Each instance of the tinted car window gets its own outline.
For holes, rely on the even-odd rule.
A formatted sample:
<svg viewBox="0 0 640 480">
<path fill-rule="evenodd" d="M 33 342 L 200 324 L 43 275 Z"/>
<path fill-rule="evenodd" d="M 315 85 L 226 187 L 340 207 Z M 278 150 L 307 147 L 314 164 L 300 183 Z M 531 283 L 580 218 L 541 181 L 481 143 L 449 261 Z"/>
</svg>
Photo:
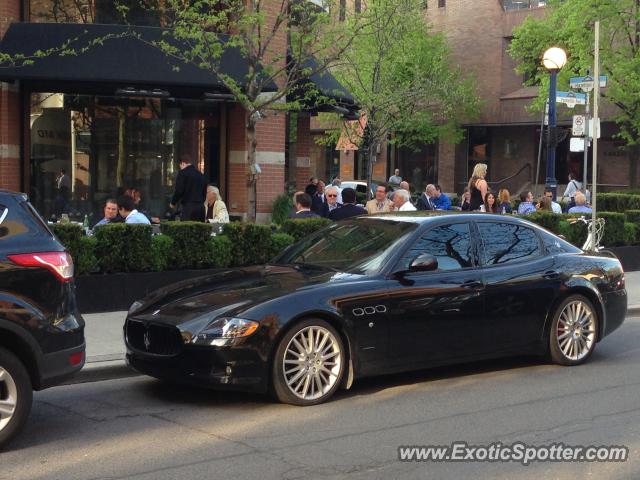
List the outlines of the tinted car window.
<svg viewBox="0 0 640 480">
<path fill-rule="evenodd" d="M 408 269 L 411 261 L 421 254 L 426 253 L 433 255 L 438 261 L 438 271 L 447 271 L 473 267 L 473 257 L 469 223 L 458 223 L 446 225 L 438 226 L 431 229 L 419 238 L 403 257 L 401 264 L 403 269 Z"/>
<path fill-rule="evenodd" d="M 565 253 L 580 253 L 580 249 L 561 239 L 552 235 L 548 234 L 543 234 L 543 241 L 545 248 L 546 252 L 552 255 L 556 254 Z"/>
<path fill-rule="evenodd" d="M 387 219 L 371 219 L 363 218 L 333 224 L 302 241 L 285 251 L 274 260 L 275 263 L 313 265 L 329 268 L 351 273 L 376 273 L 407 238 L 417 227 L 417 223 Z"/>
<path fill-rule="evenodd" d="M 538 237 L 532 229 L 518 224 L 493 222 L 483 222 L 478 224 L 484 248 L 484 265 L 490 265 L 501 264 L 534 258 L 542 254 Z"/>
</svg>

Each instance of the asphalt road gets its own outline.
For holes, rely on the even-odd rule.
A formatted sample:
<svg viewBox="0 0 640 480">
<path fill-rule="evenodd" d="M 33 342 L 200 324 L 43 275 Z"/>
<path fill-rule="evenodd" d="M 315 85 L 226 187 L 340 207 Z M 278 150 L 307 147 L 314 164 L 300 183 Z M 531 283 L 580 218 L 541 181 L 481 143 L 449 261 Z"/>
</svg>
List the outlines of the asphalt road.
<svg viewBox="0 0 640 480">
<path fill-rule="evenodd" d="M 140 377 L 58 387 L 37 394 L 28 428 L 9 451 L 0 454 L 0 480 L 41 479 L 236 479 L 391 478 L 557 479 L 590 478 L 626 479 L 640 477 L 640 317 L 628 318 L 622 328 L 600 343 L 590 362 L 582 367 L 557 367 L 527 357 L 423 371 L 360 381 L 351 391 L 341 393 L 328 404 L 305 409 L 273 403 L 266 397 L 170 387 L 145 377 Z M 398 461 L 398 445 L 443 445 L 462 440 L 473 445 L 521 441 L 534 446 L 562 442 L 566 445 L 628 445 L 631 459 L 623 463 L 536 463 L 526 466 L 515 463 L 406 463 Z"/>
</svg>

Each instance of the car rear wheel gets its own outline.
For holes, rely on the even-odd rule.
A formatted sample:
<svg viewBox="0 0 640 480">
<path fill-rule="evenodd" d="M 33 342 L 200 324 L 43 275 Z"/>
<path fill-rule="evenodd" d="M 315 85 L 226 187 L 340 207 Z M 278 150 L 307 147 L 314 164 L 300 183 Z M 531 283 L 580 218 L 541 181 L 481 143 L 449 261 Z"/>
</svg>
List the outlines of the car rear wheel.
<svg viewBox="0 0 640 480">
<path fill-rule="evenodd" d="M 593 306 L 588 299 L 580 295 L 572 295 L 563 301 L 557 309 L 551 326 L 550 337 L 550 355 L 553 362 L 564 365 L 577 365 L 586 361 L 593 352 L 597 339 L 597 315 Z"/>
<path fill-rule="evenodd" d="M 33 391 L 30 378 L 26 369 L 20 360 L 12 352 L 0 347 L 0 449 L 7 444 L 12 437 L 18 433 L 25 424 L 31 408 Z"/>
<path fill-rule="evenodd" d="M 327 322 L 317 319 L 309 319 L 295 325 L 284 337 L 281 341 L 276 352 L 273 367 L 273 389 L 276 396 L 281 402 L 302 406 L 319 404 L 330 398 L 339 387 L 345 368 L 346 358 L 344 346 L 339 333 Z"/>
</svg>

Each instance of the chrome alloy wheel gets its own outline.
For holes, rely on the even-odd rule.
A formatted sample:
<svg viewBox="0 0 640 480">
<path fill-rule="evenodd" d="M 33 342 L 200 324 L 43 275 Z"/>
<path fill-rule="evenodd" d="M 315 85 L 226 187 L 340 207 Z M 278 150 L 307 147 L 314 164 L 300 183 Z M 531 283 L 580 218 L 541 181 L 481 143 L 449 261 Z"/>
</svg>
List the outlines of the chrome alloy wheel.
<svg viewBox="0 0 640 480">
<path fill-rule="evenodd" d="M 557 326 L 557 341 L 559 349 L 566 358 L 575 361 L 580 360 L 589 354 L 596 339 L 596 324 L 595 315 L 591 307 L 580 300 L 576 300 L 569 303 L 565 306 L 558 319 Z"/>
<path fill-rule="evenodd" d="M 17 405 L 18 396 L 16 383 L 8 371 L 1 366 L 0 367 L 0 431 L 2 431 L 10 422 L 15 412 Z"/>
<path fill-rule="evenodd" d="M 301 330 L 291 339 L 286 348 L 283 360 L 283 370 L 286 383 L 290 391 L 297 397 L 304 400 L 313 400 L 323 396 L 332 389 L 338 379 L 341 369 L 343 358 L 339 343 L 332 332 L 320 326 L 310 326 Z"/>
</svg>

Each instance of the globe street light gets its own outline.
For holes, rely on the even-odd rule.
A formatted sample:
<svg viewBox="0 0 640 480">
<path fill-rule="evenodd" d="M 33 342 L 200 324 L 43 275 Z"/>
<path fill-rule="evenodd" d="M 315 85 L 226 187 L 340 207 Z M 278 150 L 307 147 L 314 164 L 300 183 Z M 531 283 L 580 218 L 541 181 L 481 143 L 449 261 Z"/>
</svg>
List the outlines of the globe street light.
<svg viewBox="0 0 640 480">
<path fill-rule="evenodd" d="M 557 75 L 558 71 L 566 64 L 567 58 L 566 52 L 562 49 L 557 47 L 552 47 L 545 51 L 542 62 L 544 66 L 550 73 L 549 100 L 549 122 L 547 142 L 547 164 L 546 187 L 553 192 L 553 200 L 556 200 L 557 181 L 555 177 L 555 158 L 557 142 L 556 111 L 556 97 Z"/>
</svg>

